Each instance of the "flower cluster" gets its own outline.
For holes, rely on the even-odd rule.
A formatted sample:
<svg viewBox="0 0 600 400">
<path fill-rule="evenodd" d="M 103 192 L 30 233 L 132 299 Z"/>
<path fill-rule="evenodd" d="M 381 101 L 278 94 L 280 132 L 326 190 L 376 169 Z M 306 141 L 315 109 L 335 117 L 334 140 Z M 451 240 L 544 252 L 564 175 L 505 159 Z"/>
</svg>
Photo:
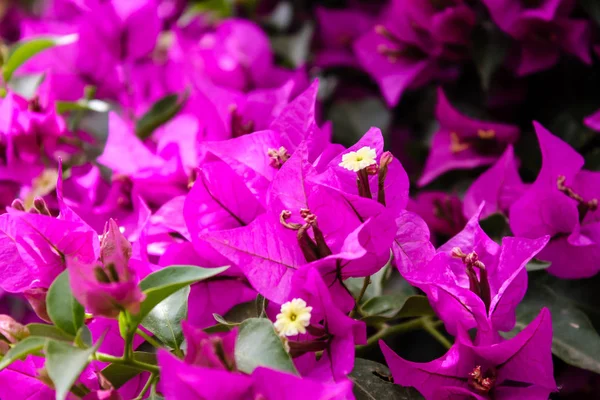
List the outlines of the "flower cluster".
<svg viewBox="0 0 600 400">
<path fill-rule="evenodd" d="M 0 6 L 0 177 L 0 399 L 201 399 L 260 400 L 388 398 L 400 385 L 410 399 L 546 399 L 562 392 L 553 353 L 568 364 L 600 373 L 600 337 L 578 306 L 565 305 L 554 290 L 600 272 L 600 172 L 596 172 L 598 148 L 584 150 L 550 120 L 533 112 L 522 117 L 510 108 L 526 97 L 515 82 L 553 68 L 565 52 L 591 65 L 592 23 L 573 0 L 392 0 L 370 4 L 350 0 L 340 9 L 286 2 L 151 0 L 54 0 Z M 327 122 L 337 104 L 376 91 L 375 81 L 388 108 L 399 107 L 397 114 L 382 106 L 394 129 L 362 128 L 359 135 L 339 131 L 346 121 Z M 396 143 L 406 127 L 402 111 L 419 115 L 411 128 L 430 132 L 426 155 Z M 294 63 L 295 51 L 283 52 L 279 40 L 302 36 L 314 32 L 316 40 L 301 43 L 313 56 Z M 483 107 L 493 112 L 471 113 L 456 92 L 492 92 Z M 578 126 L 600 127 L 591 107 L 577 120 Z M 475 63 L 482 81 L 477 90 L 465 83 Z M 541 280 L 560 283 L 540 296 L 531 293 Z M 478 43 L 483 31 L 501 35 L 499 42 Z M 293 28 L 309 20 L 313 12 L 317 23 L 305 30 Z M 344 120 L 371 119 L 368 109 Z M 409 96 L 426 98 L 411 110 Z M 493 58 L 501 46 L 503 59 Z M 539 147 L 542 163 L 534 162 Z"/>
</svg>

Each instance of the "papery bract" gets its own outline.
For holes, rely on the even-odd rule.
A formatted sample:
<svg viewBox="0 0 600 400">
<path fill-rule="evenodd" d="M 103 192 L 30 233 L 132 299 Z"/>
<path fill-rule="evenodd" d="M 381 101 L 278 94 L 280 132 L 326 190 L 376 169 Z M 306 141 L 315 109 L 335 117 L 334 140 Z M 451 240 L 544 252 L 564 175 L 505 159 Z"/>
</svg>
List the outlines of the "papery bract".
<svg viewBox="0 0 600 400">
<path fill-rule="evenodd" d="M 512 146 L 509 145 L 500 159 L 488 170 L 482 174 L 472 184 L 465 194 L 464 199 L 464 214 L 468 217 L 473 216 L 478 210 L 481 203 L 486 202 L 481 214 L 482 219 L 494 213 L 499 212 L 507 214 L 510 207 L 525 191 L 527 187 L 522 181 L 518 173 L 518 167 Z"/>
<path fill-rule="evenodd" d="M 431 362 L 422 364 L 407 361 L 399 357 L 384 343 L 380 342 L 381 348 L 396 383 L 405 386 L 413 386 L 428 400 L 454 397 L 480 399 L 506 399 L 523 398 L 540 400 L 547 399 L 550 393 L 557 390 L 553 375 L 551 348 L 552 342 L 552 328 L 549 310 L 543 309 L 537 318 L 515 337 L 504 342 L 488 346 L 473 345 L 467 335 L 463 333 L 461 337 L 444 356 Z M 512 382 L 519 383 L 512 386 Z"/>
<path fill-rule="evenodd" d="M 504 237 L 501 246 L 491 240 L 480 227 L 478 221 L 481 209 L 471 218 L 464 230 L 438 249 L 438 254 L 424 267 L 407 271 L 400 270 L 406 280 L 425 291 L 432 305 L 446 325 L 449 332 L 456 335 L 459 324 L 468 329 L 478 327 L 478 341 L 491 342 L 498 340 L 496 330 L 507 331 L 513 328 L 515 323 L 515 307 L 524 296 L 527 286 L 526 263 L 542 249 L 548 241 L 548 236 L 535 239 Z M 470 263 L 480 262 L 473 268 Z"/>
<path fill-rule="evenodd" d="M 548 272 L 563 278 L 581 278 L 591 276 L 598 272 L 598 260 L 600 256 L 599 226 L 598 222 L 600 213 L 595 205 L 600 197 L 599 187 L 600 173 L 582 170 L 584 159 L 567 144 L 553 135 L 538 123 L 534 123 L 542 154 L 542 167 L 535 181 L 527 190 L 510 208 L 510 227 L 516 235 L 530 238 L 547 234 L 551 236 L 550 242 L 539 255 L 540 259 L 551 261 Z"/>
<path fill-rule="evenodd" d="M 354 320 L 348 316 L 334 303 L 328 288 L 317 269 L 306 266 L 294 276 L 292 294 L 288 297 L 304 299 L 308 305 L 312 307 L 311 318 L 313 325 L 319 325 L 329 337 L 327 339 L 328 343 L 325 356 L 327 360 L 321 360 L 325 365 L 329 364 L 331 377 L 336 382 L 345 380 L 347 375 L 351 372 L 354 364 L 354 345 L 366 344 L 366 327 L 363 322 Z"/>
<path fill-rule="evenodd" d="M 429 228 L 433 233 L 447 237 L 453 236 L 462 230 L 467 221 L 462 212 L 463 205 L 460 198 L 456 195 L 451 194 L 439 191 L 422 191 L 413 198 L 408 201 L 407 210 L 417 214 L 424 220 Z"/>
<path fill-rule="evenodd" d="M 425 186 L 436 178 L 444 173 L 454 169 L 469 169 L 493 163 L 500 155 L 505 146 L 517 140 L 520 131 L 516 126 L 473 119 L 458 112 L 450 103 L 441 89 L 438 89 L 438 102 L 436 108 L 436 117 L 440 124 L 440 129 L 436 132 L 431 145 L 431 150 L 425 165 L 423 173 L 418 182 L 419 186 Z"/>
<path fill-rule="evenodd" d="M 130 258 L 132 254 L 131 244 L 123 236 L 114 220 L 109 220 L 108 229 L 104 234 L 102 241 L 100 257 L 100 264 L 93 262 L 84 262 L 76 257 L 67 257 L 67 267 L 69 271 L 69 278 L 73 294 L 81 304 L 94 314 L 107 317 L 116 317 L 122 309 L 126 309 L 134 314 L 139 312 L 139 305 L 145 296 L 138 287 L 138 277 L 130 265 Z"/>
</svg>

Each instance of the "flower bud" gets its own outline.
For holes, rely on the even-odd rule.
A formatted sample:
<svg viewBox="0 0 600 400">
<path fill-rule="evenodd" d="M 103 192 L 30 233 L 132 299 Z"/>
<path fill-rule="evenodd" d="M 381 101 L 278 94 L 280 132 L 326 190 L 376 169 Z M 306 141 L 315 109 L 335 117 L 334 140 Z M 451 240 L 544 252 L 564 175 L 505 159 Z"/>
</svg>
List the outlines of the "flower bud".
<svg viewBox="0 0 600 400">
<path fill-rule="evenodd" d="M 388 151 L 389 152 L 384 152 L 380 158 L 380 162 L 378 172 L 378 202 L 383 205 L 386 206 L 385 197 L 385 180 L 388 172 L 388 168 L 390 164 L 394 158 L 392 154 Z"/>
<path fill-rule="evenodd" d="M 48 289 L 44 288 L 32 288 L 24 290 L 24 295 L 38 317 L 46 322 L 51 323 L 51 320 L 47 312 L 46 303 L 46 298 Z"/>
<path fill-rule="evenodd" d="M 11 207 L 19 211 L 25 211 L 25 206 L 22 200 L 18 199 L 16 199 L 11 203 Z"/>
<path fill-rule="evenodd" d="M 114 265 L 128 265 L 132 252 L 132 247 L 130 243 L 121 232 L 118 226 L 114 220 L 110 219 L 109 221 L 101 242 L 100 253 L 100 261 L 106 266 L 111 264 Z"/>
<path fill-rule="evenodd" d="M 0 356 L 4 356 L 11 348 L 9 344 L 8 343 L 4 341 L 0 341 Z"/>
<path fill-rule="evenodd" d="M 74 257 L 68 257 L 66 261 L 72 290 L 74 295 L 80 303 L 93 314 L 110 318 L 116 318 L 122 310 L 127 310 L 134 314 L 138 312 L 141 301 L 145 298 L 138 285 L 138 281 L 135 272 L 130 268 L 129 263 L 132 252 L 131 244 L 121 233 L 115 221 L 111 219 L 108 223 L 101 241 L 100 256 L 100 263 L 85 263 Z"/>
<path fill-rule="evenodd" d="M 33 203 L 33 207 L 42 215 L 50 216 L 51 215 L 46 203 L 44 199 L 40 197 L 36 197 Z"/>
<path fill-rule="evenodd" d="M 30 335 L 28 328 L 14 320 L 13 318 L 7 315 L 0 314 L 0 333 L 8 342 L 12 343 L 16 343 Z"/>
</svg>

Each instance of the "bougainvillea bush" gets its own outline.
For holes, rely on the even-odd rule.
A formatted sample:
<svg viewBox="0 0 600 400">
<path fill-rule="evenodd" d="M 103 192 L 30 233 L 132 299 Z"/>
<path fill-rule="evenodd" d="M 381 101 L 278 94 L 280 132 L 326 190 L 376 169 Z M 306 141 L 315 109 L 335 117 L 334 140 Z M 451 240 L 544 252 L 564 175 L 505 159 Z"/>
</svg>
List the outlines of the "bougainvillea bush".
<svg viewBox="0 0 600 400">
<path fill-rule="evenodd" d="M 0 399 L 329 400 L 333 399 L 528 400 L 600 398 L 600 277 L 600 61 L 600 2 L 593 0 L 408 0 L 365 1 L 147 0 L 0 0 Z"/>
</svg>

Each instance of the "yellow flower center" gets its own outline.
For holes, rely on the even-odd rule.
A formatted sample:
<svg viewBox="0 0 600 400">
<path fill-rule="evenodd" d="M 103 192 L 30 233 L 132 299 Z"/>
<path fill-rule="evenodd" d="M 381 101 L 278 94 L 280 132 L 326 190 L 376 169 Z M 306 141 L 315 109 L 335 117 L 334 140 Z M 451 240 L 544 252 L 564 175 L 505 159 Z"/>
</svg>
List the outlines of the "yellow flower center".
<svg viewBox="0 0 600 400">
<path fill-rule="evenodd" d="M 342 156 L 342 161 L 339 165 L 344 168 L 351 171 L 357 172 L 371 165 L 376 164 L 376 159 L 377 155 L 375 149 L 365 146 L 355 152 L 351 152 L 347 153 Z"/>
<path fill-rule="evenodd" d="M 295 298 L 290 301 L 285 303 L 281 306 L 280 313 L 276 316 L 276 320 L 274 324 L 275 328 L 281 336 L 293 336 L 306 333 L 306 328 L 310 323 L 312 307 L 308 307 L 305 301 L 299 298 Z"/>
</svg>

